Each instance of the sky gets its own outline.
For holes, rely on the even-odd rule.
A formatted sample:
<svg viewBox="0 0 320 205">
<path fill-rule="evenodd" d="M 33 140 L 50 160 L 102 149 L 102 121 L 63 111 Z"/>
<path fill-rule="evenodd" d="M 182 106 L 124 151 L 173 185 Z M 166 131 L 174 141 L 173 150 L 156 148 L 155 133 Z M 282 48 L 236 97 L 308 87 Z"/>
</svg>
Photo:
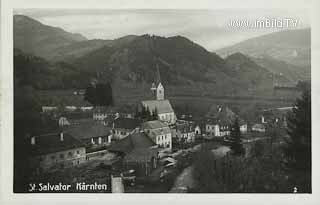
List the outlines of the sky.
<svg viewBox="0 0 320 205">
<path fill-rule="evenodd" d="M 293 29 L 309 27 L 310 24 L 308 15 L 305 10 L 288 10 L 238 9 L 206 10 L 140 10 L 133 9 L 129 10 L 103 10 L 93 9 L 89 10 L 81 9 L 76 10 L 68 9 L 20 9 L 14 11 L 14 14 L 23 14 L 35 19 L 46 25 L 59 27 L 69 32 L 75 33 L 79 33 L 89 39 L 114 39 L 128 35 L 141 35 L 146 34 L 157 35 L 167 37 L 179 35 L 186 37 L 211 51 L 226 47 L 247 39 L 269 33 L 282 30 L 287 28 L 237 28 L 228 26 L 228 23 L 233 20 L 248 20 L 252 22 L 257 19 L 259 20 L 267 18 L 281 20 L 285 18 L 290 18 L 298 21 L 297 27 L 289 27 Z"/>
</svg>

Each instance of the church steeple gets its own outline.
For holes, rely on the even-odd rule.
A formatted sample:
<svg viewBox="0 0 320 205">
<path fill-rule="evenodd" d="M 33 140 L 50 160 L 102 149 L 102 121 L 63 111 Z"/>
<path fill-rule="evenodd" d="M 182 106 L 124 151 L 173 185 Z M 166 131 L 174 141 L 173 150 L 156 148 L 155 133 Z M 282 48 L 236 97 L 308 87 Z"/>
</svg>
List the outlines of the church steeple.
<svg viewBox="0 0 320 205">
<path fill-rule="evenodd" d="M 152 85 L 151 89 L 154 96 L 155 100 L 164 100 L 164 88 L 162 84 L 161 83 L 161 78 L 159 69 L 159 65 L 157 64 L 156 63 L 156 68 L 155 81 Z"/>
</svg>

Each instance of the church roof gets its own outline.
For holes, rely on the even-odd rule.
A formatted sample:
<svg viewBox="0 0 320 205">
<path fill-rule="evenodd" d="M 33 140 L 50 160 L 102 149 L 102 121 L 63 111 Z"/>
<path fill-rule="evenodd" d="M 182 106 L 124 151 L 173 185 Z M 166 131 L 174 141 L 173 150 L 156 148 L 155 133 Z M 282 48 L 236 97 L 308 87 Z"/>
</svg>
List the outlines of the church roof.
<svg viewBox="0 0 320 205">
<path fill-rule="evenodd" d="M 152 113 L 155 109 L 156 107 L 158 114 L 170 113 L 174 112 L 174 111 L 169 101 L 170 100 L 148 100 L 146 101 L 142 101 L 143 106 L 148 107 L 148 108 Z"/>
</svg>

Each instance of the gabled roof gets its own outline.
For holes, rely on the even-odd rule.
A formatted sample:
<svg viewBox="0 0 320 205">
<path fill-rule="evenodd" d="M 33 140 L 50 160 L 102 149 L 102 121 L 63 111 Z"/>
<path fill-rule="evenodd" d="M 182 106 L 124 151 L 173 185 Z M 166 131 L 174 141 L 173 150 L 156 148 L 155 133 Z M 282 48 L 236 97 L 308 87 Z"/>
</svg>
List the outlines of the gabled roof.
<svg viewBox="0 0 320 205">
<path fill-rule="evenodd" d="M 158 149 L 154 148 L 144 148 L 140 149 L 135 149 L 124 157 L 123 161 L 128 162 L 146 161 L 150 161 L 152 158 L 153 157 L 157 158 Z"/>
<path fill-rule="evenodd" d="M 237 117 L 239 121 L 240 126 L 241 125 L 245 124 L 244 120 L 243 120 L 237 115 L 229 108 L 226 106 L 212 106 L 209 111 L 206 115 L 207 119 L 208 117 L 209 119 L 208 123 L 215 123 L 221 125 L 232 125 L 234 122 Z"/>
<path fill-rule="evenodd" d="M 43 135 L 37 136 L 35 136 L 35 144 L 33 145 L 30 144 L 31 154 L 34 155 L 40 155 L 58 152 L 77 148 L 84 147 L 84 144 L 80 141 L 69 134 L 65 133 L 63 135 L 63 141 L 61 141 L 60 137 L 60 133 L 52 133 Z"/>
<path fill-rule="evenodd" d="M 94 122 L 90 122 L 92 123 L 87 123 L 83 124 L 80 126 L 69 126 L 64 129 L 64 132 L 71 134 L 73 136 L 78 139 L 89 139 L 93 137 L 97 137 L 106 136 L 110 135 L 111 129 L 110 127 L 107 127 L 100 123 Z"/>
<path fill-rule="evenodd" d="M 114 128 L 120 128 L 125 129 L 132 130 L 140 126 L 141 122 L 139 119 L 129 118 L 124 118 L 120 117 L 118 118 L 113 120 L 110 124 L 111 127 L 114 123 Z"/>
<path fill-rule="evenodd" d="M 142 105 L 150 110 L 150 112 L 153 112 L 156 108 L 158 114 L 170 113 L 174 112 L 174 111 L 169 101 L 170 100 L 148 100 L 146 101 L 142 101 Z"/>
<path fill-rule="evenodd" d="M 127 154 L 128 154 L 134 150 L 140 149 L 144 149 L 149 148 L 155 145 L 147 135 L 143 132 L 134 132 L 125 138 L 111 145 L 108 149 L 110 151 L 114 151 L 121 152 Z"/>
<path fill-rule="evenodd" d="M 167 125 L 161 121 L 157 120 L 152 120 L 154 121 L 149 121 L 142 123 L 141 127 L 144 129 L 156 129 L 165 128 L 169 126 Z"/>
</svg>

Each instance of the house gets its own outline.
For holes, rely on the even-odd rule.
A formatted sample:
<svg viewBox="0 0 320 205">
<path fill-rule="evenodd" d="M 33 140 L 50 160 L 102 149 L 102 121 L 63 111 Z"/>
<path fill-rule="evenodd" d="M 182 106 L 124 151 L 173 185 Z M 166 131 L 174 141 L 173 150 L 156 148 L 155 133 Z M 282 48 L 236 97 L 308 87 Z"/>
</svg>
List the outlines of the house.
<svg viewBox="0 0 320 205">
<path fill-rule="evenodd" d="M 176 136 L 175 136 L 179 142 L 190 143 L 194 142 L 195 140 L 195 127 L 193 122 L 179 120 L 179 121 L 176 122 Z"/>
<path fill-rule="evenodd" d="M 294 108 L 292 107 L 284 107 L 282 108 L 277 108 L 267 109 L 263 110 L 260 116 L 261 118 L 261 123 L 265 124 L 269 123 L 274 124 L 276 124 L 280 126 L 287 127 L 287 113 L 291 111 Z"/>
<path fill-rule="evenodd" d="M 171 150 L 172 146 L 172 135 L 171 130 L 168 126 L 168 125 L 163 122 L 158 120 L 153 120 L 155 121 L 149 121 L 142 123 L 141 128 L 146 134 L 158 147 L 163 148 L 166 150 Z"/>
<path fill-rule="evenodd" d="M 160 75 L 158 67 L 157 66 L 158 79 L 156 79 L 156 83 L 152 83 L 151 90 L 153 98 L 153 100 L 146 100 L 141 102 L 141 105 L 151 112 L 152 116 L 156 111 L 158 120 L 165 122 L 170 125 L 175 124 L 177 118 L 171 105 L 169 100 L 166 100 L 164 96 L 164 88 L 162 84 L 160 79 Z"/>
<path fill-rule="evenodd" d="M 59 117 L 58 122 L 59 126 L 72 126 L 76 125 L 85 124 L 92 121 L 92 112 L 65 112 Z"/>
<path fill-rule="evenodd" d="M 109 107 L 99 106 L 93 109 L 93 119 L 99 121 L 103 121 L 106 117 L 111 116 L 112 116 L 116 113 L 115 112 L 112 108 Z"/>
<path fill-rule="evenodd" d="M 104 126 L 103 124 L 92 121 L 92 122 L 84 124 L 80 126 L 69 126 L 64 129 L 64 133 L 65 132 L 73 136 L 79 140 L 84 144 L 87 146 L 101 146 L 110 144 L 111 142 L 112 133 L 111 128 Z"/>
<path fill-rule="evenodd" d="M 66 167 L 75 166 L 85 162 L 86 158 L 86 150 L 85 146 L 81 141 L 66 133 L 61 132 L 59 133 L 52 133 L 36 136 L 30 137 L 30 154 L 31 152 L 30 162 L 31 166 L 36 168 L 36 172 L 48 171 L 52 168 L 62 168 Z"/>
<path fill-rule="evenodd" d="M 251 129 L 252 131 L 257 132 L 265 132 L 266 131 L 266 127 L 262 124 L 254 124 Z"/>
<path fill-rule="evenodd" d="M 158 149 L 155 143 L 143 132 L 139 130 L 134 130 L 136 131 L 132 133 L 127 137 L 111 145 L 107 151 L 120 153 L 123 156 L 122 161 L 122 166 L 124 170 L 131 170 L 131 169 L 135 170 L 137 176 L 148 176 L 151 171 L 157 167 L 158 153 Z"/>
<path fill-rule="evenodd" d="M 240 126 L 240 132 L 242 133 L 246 133 L 247 131 L 247 123 L 236 115 L 232 110 L 225 106 L 217 106 L 216 108 L 212 107 L 206 116 L 207 118 L 205 125 L 206 134 L 212 136 L 216 137 L 220 137 L 230 135 L 231 130 L 233 123 L 237 118 Z"/>
<path fill-rule="evenodd" d="M 72 111 L 70 112 L 77 110 L 77 107 L 72 105 L 68 106 L 65 106 L 65 110 L 68 111 Z"/>
<path fill-rule="evenodd" d="M 201 129 L 200 125 L 195 125 L 195 130 L 194 128 L 195 132 L 196 135 L 201 135 L 202 131 L 201 133 Z"/>
<path fill-rule="evenodd" d="M 140 126 L 141 122 L 139 119 L 127 118 L 123 118 L 119 117 L 109 122 L 111 123 L 108 123 L 107 127 L 110 127 L 112 130 L 112 140 L 120 140 L 126 137 L 136 128 Z"/>
<path fill-rule="evenodd" d="M 58 109 L 58 107 L 54 106 L 42 106 L 42 112 L 44 113 L 57 111 Z"/>
<path fill-rule="evenodd" d="M 93 110 L 94 107 L 92 106 L 82 106 L 81 105 L 80 110 L 84 112 Z"/>
</svg>

